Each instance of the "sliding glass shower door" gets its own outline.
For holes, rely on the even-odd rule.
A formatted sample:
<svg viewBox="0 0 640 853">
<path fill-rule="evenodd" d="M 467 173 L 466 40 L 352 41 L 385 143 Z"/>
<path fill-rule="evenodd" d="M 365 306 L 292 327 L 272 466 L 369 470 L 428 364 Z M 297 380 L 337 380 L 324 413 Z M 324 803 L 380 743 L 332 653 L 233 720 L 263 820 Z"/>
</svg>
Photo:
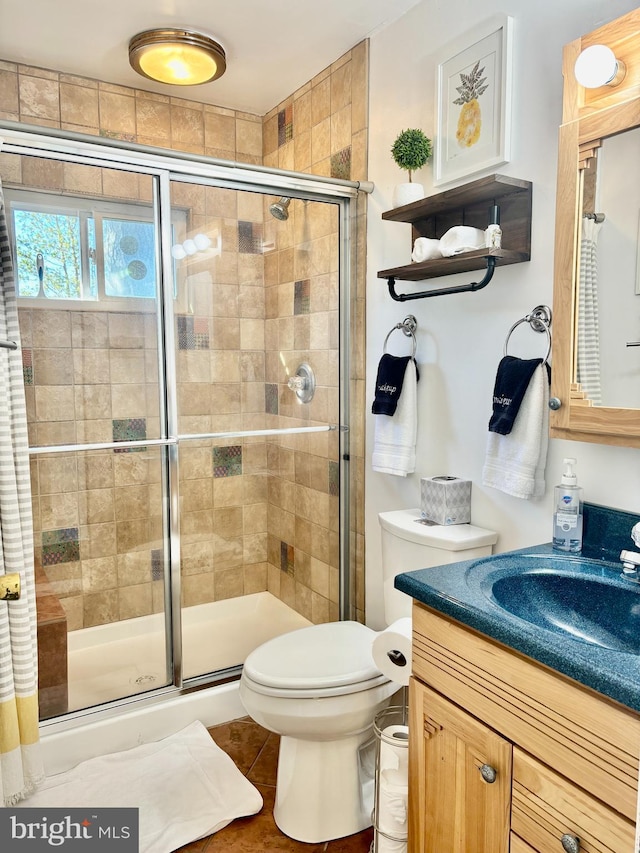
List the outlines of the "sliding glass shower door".
<svg viewBox="0 0 640 853">
<path fill-rule="evenodd" d="M 41 719 L 50 719 L 115 702 L 160 698 L 181 689 L 235 676 L 249 651 L 269 638 L 304 625 L 342 618 L 348 535 L 344 494 L 348 461 L 344 343 L 349 319 L 344 290 L 346 207 L 340 195 L 292 187 L 288 196 L 260 180 L 248 185 L 224 175 L 193 177 L 162 165 L 103 162 L 97 154 L 33 152 L 9 145 L 3 151 L 0 168 L 15 263 L 30 444 L 36 558 Z"/>
<path fill-rule="evenodd" d="M 176 262 L 175 336 L 176 406 L 179 463 L 180 535 L 184 676 L 188 677 L 241 664 L 247 653 L 270 637 L 307 624 L 338 618 L 339 526 L 339 285 L 339 207 L 335 204 L 174 180 L 171 184 L 171 213 L 186 225 L 171 248 Z M 295 390 L 300 365 L 308 388 Z"/>
</svg>

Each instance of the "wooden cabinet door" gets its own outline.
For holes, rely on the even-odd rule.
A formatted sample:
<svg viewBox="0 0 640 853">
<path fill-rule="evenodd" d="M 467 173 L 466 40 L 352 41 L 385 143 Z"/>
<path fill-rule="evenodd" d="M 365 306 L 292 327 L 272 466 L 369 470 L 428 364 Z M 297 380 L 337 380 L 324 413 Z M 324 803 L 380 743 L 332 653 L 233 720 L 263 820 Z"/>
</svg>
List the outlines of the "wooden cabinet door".
<svg viewBox="0 0 640 853">
<path fill-rule="evenodd" d="M 410 689 L 409 786 L 409 853 L 509 853 L 512 758 L 512 747 L 510 743 L 453 704 L 412 678 Z M 485 765 L 495 770 L 495 782 L 486 782 L 480 770 Z"/>
</svg>

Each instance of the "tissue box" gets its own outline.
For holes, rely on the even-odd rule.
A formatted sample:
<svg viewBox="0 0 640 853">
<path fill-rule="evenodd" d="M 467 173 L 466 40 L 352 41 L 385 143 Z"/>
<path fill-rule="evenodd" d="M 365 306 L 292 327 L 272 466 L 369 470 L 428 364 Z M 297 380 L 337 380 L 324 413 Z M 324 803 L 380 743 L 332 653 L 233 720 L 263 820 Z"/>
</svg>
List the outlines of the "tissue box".
<svg viewBox="0 0 640 853">
<path fill-rule="evenodd" d="M 421 478 L 421 517 L 427 520 L 442 525 L 469 523 L 471 518 L 471 481 L 445 475 Z"/>
</svg>

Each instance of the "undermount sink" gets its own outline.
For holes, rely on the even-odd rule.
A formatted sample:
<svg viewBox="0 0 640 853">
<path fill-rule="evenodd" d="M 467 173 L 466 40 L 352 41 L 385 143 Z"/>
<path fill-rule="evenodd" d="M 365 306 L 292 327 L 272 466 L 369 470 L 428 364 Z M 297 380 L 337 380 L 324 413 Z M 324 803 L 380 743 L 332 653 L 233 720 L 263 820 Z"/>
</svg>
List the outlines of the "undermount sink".
<svg viewBox="0 0 640 853">
<path fill-rule="evenodd" d="M 475 562 L 467 571 L 467 583 L 476 586 L 492 603 L 507 613 L 542 629 L 563 635 L 568 639 L 640 656 L 640 585 L 619 577 L 616 566 L 573 557 L 539 555 L 499 555 Z"/>
</svg>

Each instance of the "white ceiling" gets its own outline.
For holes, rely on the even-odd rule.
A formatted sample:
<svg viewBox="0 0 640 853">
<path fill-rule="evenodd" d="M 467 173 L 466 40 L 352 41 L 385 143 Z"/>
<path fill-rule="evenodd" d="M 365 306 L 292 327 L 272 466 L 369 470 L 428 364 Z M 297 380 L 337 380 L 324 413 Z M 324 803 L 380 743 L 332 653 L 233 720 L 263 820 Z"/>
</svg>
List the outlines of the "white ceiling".
<svg viewBox="0 0 640 853">
<path fill-rule="evenodd" d="M 360 41 L 396 19 L 422 0 L 225 0 L 27 0 L 0 0 L 0 59 L 42 67 L 263 115 Z M 227 55 L 227 73 L 215 83 L 192 87 L 171 87 L 153 83 L 137 75 L 128 64 L 128 43 L 132 36 L 148 28 L 180 25 L 212 35 L 224 48 Z"/>
</svg>

